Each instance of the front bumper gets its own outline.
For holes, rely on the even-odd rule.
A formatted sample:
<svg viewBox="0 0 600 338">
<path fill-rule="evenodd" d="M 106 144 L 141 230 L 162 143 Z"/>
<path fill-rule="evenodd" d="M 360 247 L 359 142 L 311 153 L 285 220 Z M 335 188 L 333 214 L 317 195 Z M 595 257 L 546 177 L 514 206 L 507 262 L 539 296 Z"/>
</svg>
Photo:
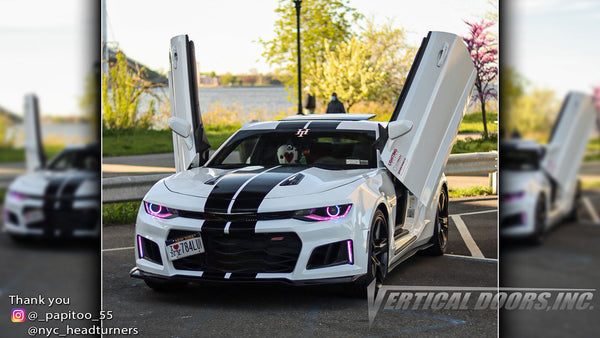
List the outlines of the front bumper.
<svg viewBox="0 0 600 338">
<path fill-rule="evenodd" d="M 148 215 L 142 207 L 137 216 L 135 246 L 136 266 L 130 274 L 134 278 L 172 280 L 246 282 L 263 281 L 272 281 L 296 284 L 315 284 L 351 282 L 367 273 L 368 259 L 368 224 L 364 226 L 352 211 L 344 218 L 329 221 L 311 222 L 294 219 L 260 220 L 248 223 L 238 222 L 226 222 L 225 226 L 216 227 L 215 222 L 192 218 L 180 217 L 162 219 Z M 172 261 L 167 258 L 166 241 L 175 237 L 174 233 L 185 235 L 199 232 L 207 252 Z M 144 258 L 139 254 L 142 250 Z M 340 260 L 344 255 L 348 258 Z"/>
<path fill-rule="evenodd" d="M 98 237 L 100 232 L 99 221 L 99 201 L 98 197 L 67 199 L 50 199 L 40 196 L 28 196 L 18 199 L 7 195 L 4 207 L 4 231 L 12 235 L 23 236 L 38 236 L 61 237 L 69 236 L 80 237 Z"/>
</svg>

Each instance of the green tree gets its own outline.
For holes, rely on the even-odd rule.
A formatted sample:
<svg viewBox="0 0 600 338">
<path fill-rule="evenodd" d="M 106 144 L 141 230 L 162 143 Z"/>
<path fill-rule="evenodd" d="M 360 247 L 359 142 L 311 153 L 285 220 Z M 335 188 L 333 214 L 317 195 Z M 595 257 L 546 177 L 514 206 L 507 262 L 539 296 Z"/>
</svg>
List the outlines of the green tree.
<svg viewBox="0 0 600 338">
<path fill-rule="evenodd" d="M 410 46 L 406 40 L 406 35 L 404 29 L 393 28 L 393 21 L 389 20 L 380 25 L 377 25 L 374 18 L 369 18 L 366 22 L 364 28 L 361 33 L 361 38 L 367 45 L 370 52 L 370 58 L 372 63 L 379 63 L 384 74 L 384 85 L 380 86 L 373 94 L 372 100 L 380 103 L 391 102 L 398 97 L 404 84 L 417 50 L 415 46 Z"/>
<path fill-rule="evenodd" d="M 352 34 L 351 29 L 352 23 L 357 21 L 361 16 L 354 8 L 350 7 L 348 0 L 303 0 L 301 14 L 301 38 L 302 76 L 304 80 L 312 71 L 311 67 L 316 64 L 316 60 L 323 60 L 325 52 L 325 43 L 327 42 L 330 51 L 336 49 L 338 45 L 349 40 Z M 279 73 L 288 74 L 284 80 L 290 93 L 296 93 L 298 87 L 296 75 L 297 69 L 297 54 L 296 13 L 293 1 L 287 0 L 280 0 L 276 12 L 278 18 L 275 23 L 274 28 L 275 35 L 273 39 L 267 41 L 262 39 L 258 41 L 264 48 L 263 56 L 270 65 L 280 66 Z"/>
<path fill-rule="evenodd" d="M 518 130 L 523 137 L 531 138 L 535 138 L 542 142 L 547 141 L 548 137 L 560 108 L 560 103 L 556 96 L 554 91 L 546 89 L 533 89 L 530 93 L 526 93 L 520 96 L 513 104 L 511 113 L 508 118 L 501 122 L 506 124 L 506 131 L 510 133 L 514 130 Z"/>
<path fill-rule="evenodd" d="M 501 109 L 500 120 L 500 134 L 505 137 L 509 137 L 513 130 L 508 126 L 514 126 L 511 122 L 512 115 L 515 114 L 515 104 L 525 95 L 525 88 L 526 80 L 512 67 L 507 66 L 502 68 L 500 71 L 500 86 L 502 89 L 502 95 L 500 95 L 500 105 Z"/>
<path fill-rule="evenodd" d="M 336 92 L 339 99 L 346 105 L 346 109 L 349 113 L 351 108 L 357 102 L 375 100 L 386 84 L 386 73 L 384 69 L 384 59 L 377 59 L 372 57 L 372 45 L 354 37 L 348 42 L 340 44 L 336 50 L 331 50 L 329 44 L 325 41 L 325 54 L 322 60 L 316 60 L 311 66 L 312 71 L 306 81 L 317 98 L 326 100 L 332 92 Z"/>
<path fill-rule="evenodd" d="M 156 112 L 156 101 L 161 99 L 151 91 L 156 86 L 150 81 L 144 79 L 145 68 L 133 67 L 135 68 L 128 67 L 128 63 L 124 54 L 119 51 L 116 55 L 116 61 L 111 64 L 108 74 L 104 74 L 102 84 L 102 92 L 103 114 L 102 119 L 103 127 L 107 129 L 147 129 L 151 127 L 153 117 Z M 140 111 L 141 103 L 141 99 L 145 93 L 155 98 L 149 101 L 146 111 Z"/>
</svg>

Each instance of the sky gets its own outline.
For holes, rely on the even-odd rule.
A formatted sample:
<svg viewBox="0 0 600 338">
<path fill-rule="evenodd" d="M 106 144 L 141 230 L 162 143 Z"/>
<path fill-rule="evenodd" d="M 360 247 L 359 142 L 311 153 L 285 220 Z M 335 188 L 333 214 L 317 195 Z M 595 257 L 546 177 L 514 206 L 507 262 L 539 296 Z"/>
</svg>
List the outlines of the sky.
<svg viewBox="0 0 600 338">
<path fill-rule="evenodd" d="M 33 92 L 38 95 L 42 114 L 55 115 L 81 115 L 77 99 L 83 95 L 85 76 L 92 66 L 88 41 L 96 35 L 91 18 L 94 14 L 85 2 L 78 0 L 0 0 L 0 106 L 22 115 L 23 111 L 25 94 Z"/>
<path fill-rule="evenodd" d="M 260 38 L 267 40 L 272 38 L 278 0 L 247 1 L 243 0 L 205 1 L 187 0 L 168 1 L 160 0 L 106 0 L 108 40 L 122 48 L 128 55 L 152 68 L 167 70 L 169 41 L 172 36 L 187 33 L 195 41 L 197 59 L 203 72 L 231 73 L 266 72 L 273 70 L 261 58 L 262 48 L 256 41 Z M 90 49 L 86 43 L 98 39 L 93 27 L 95 13 L 85 5 L 91 2 L 76 0 L 0 0 L 0 105 L 22 115 L 24 94 L 31 92 L 38 94 L 43 115 L 79 115 L 78 99 L 83 93 L 85 76 L 91 67 Z M 571 89 L 589 92 L 592 86 L 600 85 L 600 45 L 598 35 L 600 31 L 600 1 L 578 0 L 506 0 L 513 3 L 502 22 L 508 26 L 511 39 L 510 46 L 515 56 L 507 60 L 506 65 L 513 66 L 530 81 L 532 87 L 554 89 L 559 97 Z M 381 21 L 392 18 L 396 27 L 406 29 L 410 43 L 417 45 L 428 30 L 443 30 L 466 36 L 468 30 L 462 19 L 477 20 L 494 7 L 486 0 L 456 0 L 452 1 L 432 0 L 351 0 L 350 4 L 363 14 Z"/>
<path fill-rule="evenodd" d="M 278 19 L 274 11 L 278 5 L 278 0 L 244 1 L 238 0 L 210 1 L 179 0 L 175 1 L 151 0 L 107 0 L 107 21 L 108 41 L 118 45 L 129 56 L 152 68 L 167 69 L 169 41 L 172 36 L 187 33 L 195 43 L 197 59 L 201 72 L 234 73 L 248 73 L 254 69 L 262 73 L 274 70 L 265 63 L 261 56 L 263 48 L 257 41 L 261 38 L 268 41 L 273 38 L 274 22 Z M 478 19 L 488 10 L 494 8 L 484 0 L 452 1 L 428 0 L 413 1 L 383 0 L 351 0 L 350 5 L 366 16 L 383 22 L 388 18 L 393 19 L 396 27 L 407 29 L 409 42 L 417 46 L 429 30 L 444 30 L 463 35 L 467 35 L 467 27 L 461 19 Z"/>
<path fill-rule="evenodd" d="M 511 38 L 507 46 L 511 49 L 509 58 L 502 60 L 502 66 L 512 66 L 529 81 L 528 89 L 552 89 L 561 100 L 570 89 L 591 93 L 593 86 L 600 86 L 600 1 L 576 0 L 510 0 L 510 18 L 501 18 L 501 24 L 507 28 L 507 33 Z"/>
</svg>

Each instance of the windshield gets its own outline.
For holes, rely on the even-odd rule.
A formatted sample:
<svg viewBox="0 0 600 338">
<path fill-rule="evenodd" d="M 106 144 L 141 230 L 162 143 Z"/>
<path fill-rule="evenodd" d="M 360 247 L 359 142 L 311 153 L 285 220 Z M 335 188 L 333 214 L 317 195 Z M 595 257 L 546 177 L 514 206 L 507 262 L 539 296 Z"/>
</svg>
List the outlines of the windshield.
<svg viewBox="0 0 600 338">
<path fill-rule="evenodd" d="M 99 160 L 99 153 L 88 150 L 66 150 L 58 154 L 49 164 L 47 168 L 50 170 L 60 171 L 71 170 L 97 171 L 100 169 Z"/>
<path fill-rule="evenodd" d="M 335 169 L 376 168 L 376 154 L 374 144 L 376 134 L 372 131 L 330 131 L 313 131 L 305 129 L 300 129 L 307 132 L 294 131 L 268 130 L 241 131 L 217 154 L 205 166 L 210 167 L 226 167 L 231 168 L 252 165 L 268 166 L 281 165 L 291 165 L 314 166 Z"/>
</svg>

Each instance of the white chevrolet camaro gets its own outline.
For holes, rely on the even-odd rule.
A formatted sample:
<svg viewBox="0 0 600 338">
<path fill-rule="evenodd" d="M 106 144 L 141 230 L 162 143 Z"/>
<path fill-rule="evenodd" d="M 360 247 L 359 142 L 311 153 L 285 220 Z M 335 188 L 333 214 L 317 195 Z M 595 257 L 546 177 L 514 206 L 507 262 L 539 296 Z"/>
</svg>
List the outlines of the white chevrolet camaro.
<svg viewBox="0 0 600 338">
<path fill-rule="evenodd" d="M 153 289 L 168 289 L 172 284 L 191 281 L 279 281 L 297 284 L 351 282 L 365 286 L 374 280 L 381 282 L 390 270 L 420 250 L 436 255 L 443 254 L 447 245 L 448 227 L 448 192 L 443 170 L 473 87 L 475 69 L 461 37 L 448 33 L 432 32 L 424 39 L 390 122 L 369 121 L 370 115 L 352 114 L 330 114 L 289 117 L 280 121 L 259 122 L 246 125 L 229 138 L 209 159 L 195 89 L 195 63 L 193 43 L 184 35 L 171 39 L 169 82 L 173 115 L 169 122 L 173 135 L 177 173 L 156 183 L 145 196 L 137 216 L 135 246 L 136 267 L 130 273 L 132 277 L 143 278 Z"/>
<path fill-rule="evenodd" d="M 31 94 L 26 96 L 25 113 L 25 144 L 27 173 L 16 178 L 9 186 L 4 203 L 4 231 L 17 241 L 31 236 L 56 237 L 99 237 L 100 231 L 100 147 L 98 143 L 83 145 L 69 145 L 47 164 L 41 142 L 38 104 L 36 95 Z"/>
</svg>

